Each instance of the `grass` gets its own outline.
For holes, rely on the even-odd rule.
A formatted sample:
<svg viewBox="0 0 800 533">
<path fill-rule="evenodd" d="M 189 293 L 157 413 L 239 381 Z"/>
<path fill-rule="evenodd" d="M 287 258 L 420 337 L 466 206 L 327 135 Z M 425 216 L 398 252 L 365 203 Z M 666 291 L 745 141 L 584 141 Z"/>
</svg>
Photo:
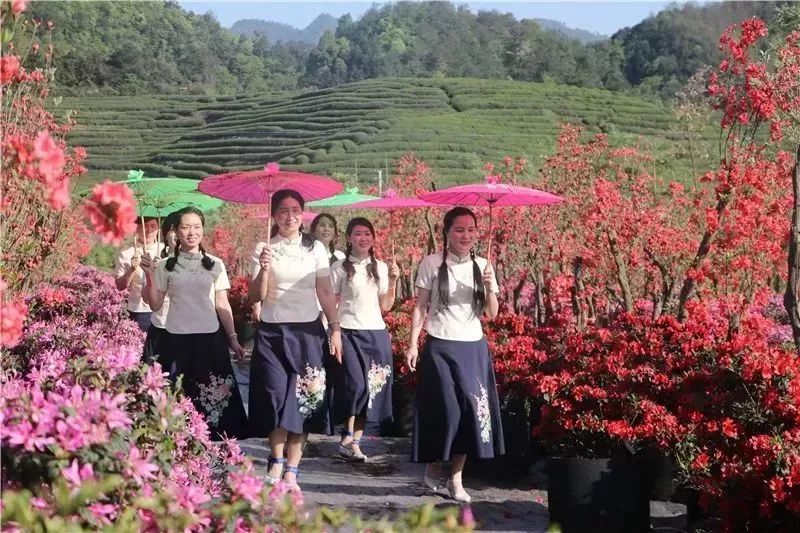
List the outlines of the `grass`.
<svg viewBox="0 0 800 533">
<path fill-rule="evenodd" d="M 656 154 L 656 173 L 685 183 L 693 180 L 686 148 L 675 131 L 669 110 L 658 104 L 607 91 L 549 84 L 473 79 L 388 79 L 363 81 L 334 88 L 295 94 L 284 93 L 230 96 L 161 96 L 64 98 L 59 109 L 76 109 L 78 123 L 69 142 L 85 146 L 89 155 L 84 185 L 106 178 L 123 179 L 128 169 L 140 168 L 152 176 L 171 175 L 194 179 L 226 170 L 256 168 L 277 159 L 283 167 L 314 172 L 354 174 L 357 166 L 359 181 L 374 183 L 378 170 L 406 152 L 413 151 L 429 163 L 439 178 L 437 185 L 480 180 L 484 163 L 507 155 L 525 157 L 537 168 L 545 157 L 553 153 L 559 124 L 568 121 L 583 125 L 589 134 L 605 131 L 614 145 L 644 141 Z M 711 125 L 702 133 L 706 152 L 715 142 L 715 130 Z"/>
</svg>

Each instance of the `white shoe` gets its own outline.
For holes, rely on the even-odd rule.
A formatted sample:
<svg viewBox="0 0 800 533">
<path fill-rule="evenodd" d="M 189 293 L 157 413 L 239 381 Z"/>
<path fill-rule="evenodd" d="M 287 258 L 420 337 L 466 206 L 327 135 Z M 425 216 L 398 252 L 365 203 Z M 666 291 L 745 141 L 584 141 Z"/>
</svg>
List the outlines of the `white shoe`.
<svg viewBox="0 0 800 533">
<path fill-rule="evenodd" d="M 451 479 L 449 479 L 446 484 L 446 487 L 448 491 L 450 498 L 458 502 L 467 504 L 471 502 L 471 497 L 465 490 L 463 486 L 456 489 Z"/>
<path fill-rule="evenodd" d="M 356 453 L 352 448 L 352 444 L 357 444 L 357 441 L 352 441 L 349 447 L 341 444 L 340 443 L 338 452 L 340 456 L 349 461 L 356 462 L 367 462 L 367 456 L 360 452 Z"/>
</svg>

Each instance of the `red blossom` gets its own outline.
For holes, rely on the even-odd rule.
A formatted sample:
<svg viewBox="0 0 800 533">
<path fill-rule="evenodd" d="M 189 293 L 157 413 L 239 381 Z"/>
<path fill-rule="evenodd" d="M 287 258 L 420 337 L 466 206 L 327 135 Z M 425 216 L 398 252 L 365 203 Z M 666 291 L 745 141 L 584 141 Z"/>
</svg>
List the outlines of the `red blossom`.
<svg viewBox="0 0 800 533">
<path fill-rule="evenodd" d="M 126 185 L 109 181 L 95 185 L 90 196 L 84 204 L 84 210 L 96 232 L 100 235 L 104 242 L 120 245 L 123 239 L 136 231 L 136 203 L 132 192 Z"/>
</svg>

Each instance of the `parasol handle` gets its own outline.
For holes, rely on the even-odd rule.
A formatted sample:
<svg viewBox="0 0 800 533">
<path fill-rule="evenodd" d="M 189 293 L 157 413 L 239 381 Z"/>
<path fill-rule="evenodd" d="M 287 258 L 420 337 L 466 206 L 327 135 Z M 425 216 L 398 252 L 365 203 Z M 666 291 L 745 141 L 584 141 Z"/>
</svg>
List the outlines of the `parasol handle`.
<svg viewBox="0 0 800 533">
<path fill-rule="evenodd" d="M 145 226 L 144 217 L 143 215 L 140 215 L 140 219 L 141 223 L 143 240 L 142 253 L 143 256 L 148 251 L 146 250 L 147 244 L 147 239 Z"/>
<path fill-rule="evenodd" d="M 489 204 L 489 234 L 488 239 L 487 258 L 487 262 L 491 265 L 492 246 L 493 230 L 493 204 Z"/>
</svg>

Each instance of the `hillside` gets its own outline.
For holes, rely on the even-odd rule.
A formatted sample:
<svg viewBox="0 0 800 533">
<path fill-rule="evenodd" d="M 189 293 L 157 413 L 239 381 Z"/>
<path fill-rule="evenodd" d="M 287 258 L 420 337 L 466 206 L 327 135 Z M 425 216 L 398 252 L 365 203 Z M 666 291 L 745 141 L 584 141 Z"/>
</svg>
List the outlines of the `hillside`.
<svg viewBox="0 0 800 533">
<path fill-rule="evenodd" d="M 482 176 L 482 163 L 509 155 L 526 157 L 537 168 L 543 156 L 553 153 L 559 122 L 582 123 L 590 132 L 607 131 L 613 143 L 633 142 L 643 135 L 656 154 L 655 172 L 684 181 L 690 181 L 689 165 L 667 111 L 658 104 L 606 91 L 547 84 L 470 79 L 393 79 L 360 81 L 335 88 L 296 94 L 279 93 L 229 97 L 147 97 L 65 98 L 60 107 L 78 110 L 78 125 L 69 141 L 88 148 L 89 180 L 123 177 L 129 168 L 140 168 L 150 175 L 175 175 L 194 179 L 229 169 L 256 168 L 276 159 L 285 167 L 329 173 L 357 174 L 362 181 L 374 179 L 378 169 L 407 151 L 415 151 L 431 165 L 442 183 L 470 181 Z M 713 142 L 713 130 L 705 134 Z"/>
<path fill-rule="evenodd" d="M 608 39 L 608 36 L 582 29 L 570 27 L 560 21 L 550 19 L 534 18 L 533 20 L 539 24 L 544 29 L 558 33 L 570 39 L 576 40 L 584 44 L 590 44 Z"/>
<path fill-rule="evenodd" d="M 264 35 L 271 43 L 283 42 L 288 43 L 292 42 L 316 45 L 322 35 L 328 30 L 335 31 L 338 21 L 335 17 L 324 13 L 317 16 L 305 29 L 299 29 L 287 24 L 271 21 L 256 19 L 245 19 L 235 22 L 229 30 L 235 34 L 254 37 L 258 34 Z"/>
</svg>

